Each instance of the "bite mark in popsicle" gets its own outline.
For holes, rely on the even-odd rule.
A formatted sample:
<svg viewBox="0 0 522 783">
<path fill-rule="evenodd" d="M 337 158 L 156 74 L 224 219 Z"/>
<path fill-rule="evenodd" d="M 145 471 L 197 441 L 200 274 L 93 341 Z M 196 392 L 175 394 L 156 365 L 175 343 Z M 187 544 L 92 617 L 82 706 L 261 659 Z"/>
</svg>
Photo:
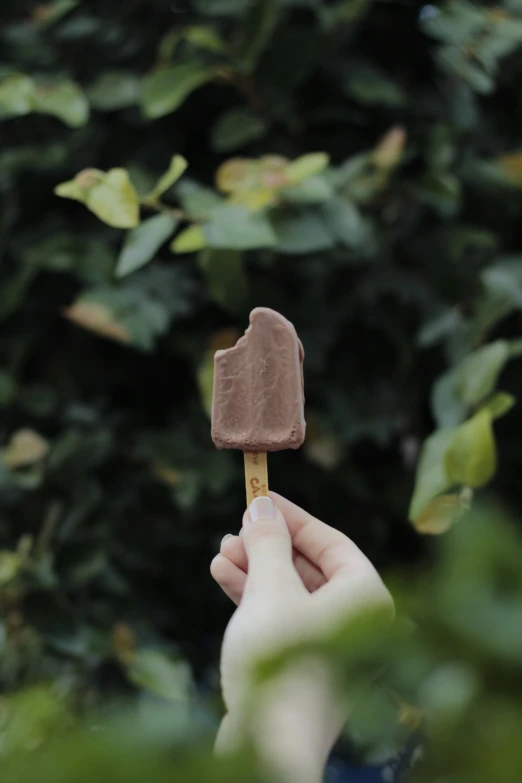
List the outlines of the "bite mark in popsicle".
<svg viewBox="0 0 522 783">
<path fill-rule="evenodd" d="M 302 446 L 305 434 L 303 375 L 302 367 L 304 352 L 293 325 L 280 314 L 267 308 L 257 308 L 250 313 L 250 326 L 234 347 L 216 352 L 214 366 L 214 381 L 212 415 L 212 438 L 217 448 L 236 448 L 245 452 L 247 496 L 249 500 L 268 492 L 266 468 L 266 452 Z"/>
</svg>

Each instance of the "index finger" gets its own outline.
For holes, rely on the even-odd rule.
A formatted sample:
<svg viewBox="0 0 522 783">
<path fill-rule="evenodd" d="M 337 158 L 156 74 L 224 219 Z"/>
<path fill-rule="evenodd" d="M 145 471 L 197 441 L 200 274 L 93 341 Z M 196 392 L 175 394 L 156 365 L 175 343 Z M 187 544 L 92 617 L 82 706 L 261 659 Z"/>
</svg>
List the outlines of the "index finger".
<svg viewBox="0 0 522 783">
<path fill-rule="evenodd" d="M 331 580 L 337 573 L 343 569 L 349 568 L 352 573 L 356 570 L 367 568 L 369 564 L 368 560 L 358 547 L 344 534 L 319 520 L 308 513 L 295 504 L 274 492 L 269 492 L 270 496 L 285 518 L 293 542 L 293 546 L 321 570 L 327 579 Z"/>
</svg>

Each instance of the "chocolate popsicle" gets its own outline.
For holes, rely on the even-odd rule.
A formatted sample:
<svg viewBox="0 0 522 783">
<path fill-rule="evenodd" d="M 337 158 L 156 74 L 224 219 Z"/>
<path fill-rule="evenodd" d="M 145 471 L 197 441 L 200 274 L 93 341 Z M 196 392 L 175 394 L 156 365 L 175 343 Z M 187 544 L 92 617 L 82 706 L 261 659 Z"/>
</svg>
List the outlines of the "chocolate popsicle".
<svg viewBox="0 0 522 783">
<path fill-rule="evenodd" d="M 305 433 L 303 378 L 303 349 L 293 325 L 279 313 L 267 308 L 255 308 L 250 315 L 250 326 L 234 347 L 216 352 L 214 364 L 214 381 L 212 415 L 212 438 L 217 448 L 235 448 L 244 451 L 248 502 L 268 491 L 266 464 L 266 452 L 302 446 Z"/>
</svg>

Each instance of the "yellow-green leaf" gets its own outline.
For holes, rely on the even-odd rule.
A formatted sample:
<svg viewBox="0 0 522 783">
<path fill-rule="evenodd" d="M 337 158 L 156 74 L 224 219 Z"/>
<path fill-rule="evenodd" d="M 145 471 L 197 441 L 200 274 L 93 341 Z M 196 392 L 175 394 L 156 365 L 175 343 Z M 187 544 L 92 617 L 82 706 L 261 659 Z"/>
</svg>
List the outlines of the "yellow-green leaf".
<svg viewBox="0 0 522 783">
<path fill-rule="evenodd" d="M 516 399 L 513 395 L 503 392 L 499 392 L 494 395 L 484 404 L 483 408 L 488 410 L 492 420 L 499 418 L 506 414 L 516 403 Z"/>
<path fill-rule="evenodd" d="M 108 171 L 101 182 L 89 190 L 87 197 L 86 204 L 89 209 L 108 225 L 119 228 L 132 228 L 139 224 L 139 200 L 136 192 L 125 169 L 115 168 Z"/>
<path fill-rule="evenodd" d="M 216 173 L 216 185 L 219 190 L 224 193 L 234 193 L 238 191 L 255 189 L 258 185 L 258 166 L 255 160 L 243 158 L 232 158 L 219 166 Z"/>
<path fill-rule="evenodd" d="M 55 187 L 54 191 L 57 196 L 71 199 L 86 203 L 88 192 L 94 185 L 102 181 L 104 176 L 104 172 L 98 169 L 90 168 L 83 170 L 76 175 L 74 179 L 61 183 Z"/>
<path fill-rule="evenodd" d="M 389 171 L 396 167 L 399 163 L 402 157 L 407 137 L 405 129 L 400 126 L 392 128 L 380 139 L 371 156 L 371 161 L 377 168 Z"/>
<path fill-rule="evenodd" d="M 334 432 L 327 431 L 322 427 L 320 422 L 316 416 L 312 415 L 307 415 L 307 426 L 306 439 L 304 445 L 304 451 L 309 461 L 328 471 L 332 470 L 338 465 L 341 460 L 343 455 L 341 445 L 339 439 Z"/>
<path fill-rule="evenodd" d="M 443 495 L 436 497 L 427 504 L 419 515 L 413 520 L 413 524 L 417 531 L 423 534 L 438 535 L 443 533 L 450 529 L 454 523 L 467 507 L 460 495 L 456 494 Z"/>
<path fill-rule="evenodd" d="M 512 153 L 508 153 L 496 159 L 496 163 L 503 173 L 507 181 L 508 182 L 515 187 L 522 188 L 522 152 L 514 152 Z"/>
<path fill-rule="evenodd" d="M 57 196 L 77 200 L 85 204 L 96 216 L 109 225 L 118 228 L 133 228 L 139 224 L 139 200 L 136 192 L 125 169 L 115 168 L 105 172 L 95 169 L 87 169 L 81 172 L 72 180 L 59 185 L 54 189 Z"/>
<path fill-rule="evenodd" d="M 0 588 L 12 581 L 19 571 L 21 566 L 21 558 L 17 553 L 7 550 L 2 550 L 0 553 Z"/>
<path fill-rule="evenodd" d="M 311 153 L 304 155 L 289 163 L 286 172 L 288 179 L 291 184 L 296 184 L 314 175 L 321 173 L 329 165 L 329 157 L 327 153 L 321 152 L 316 153 Z"/>
<path fill-rule="evenodd" d="M 2 452 L 2 461 L 9 468 L 14 469 L 28 466 L 36 463 L 44 459 L 49 450 L 49 446 L 46 440 L 36 432 L 30 429 L 21 429 L 13 434 L 6 447 Z"/>
<path fill-rule="evenodd" d="M 175 253 L 190 253 L 198 251 L 202 249 L 206 246 L 206 241 L 202 227 L 199 225 L 195 224 L 186 228 L 178 234 L 171 244 L 170 249 Z"/>
<path fill-rule="evenodd" d="M 221 37 L 212 27 L 201 25 L 194 25 L 185 29 L 184 33 L 184 37 L 189 43 L 198 48 L 215 53 L 223 53 L 226 49 L 226 45 Z"/>
<path fill-rule="evenodd" d="M 180 155 L 174 155 L 171 160 L 168 170 L 162 175 L 154 187 L 145 198 L 145 202 L 153 202 L 158 200 L 160 196 L 174 185 L 180 178 L 187 168 L 188 164 L 185 158 Z"/>
<path fill-rule="evenodd" d="M 470 419 L 459 426 L 453 434 L 445 455 L 445 470 L 451 484 L 458 484 L 475 488 L 482 486 L 488 482 L 494 474 L 496 469 L 496 449 L 492 427 L 490 410 L 482 409 Z"/>
<path fill-rule="evenodd" d="M 213 334 L 209 343 L 209 347 L 204 353 L 200 361 L 197 372 L 197 379 L 200 396 L 203 407 L 209 418 L 211 414 L 213 390 L 214 360 L 214 355 L 217 350 L 222 350 L 227 349 L 235 345 L 240 336 L 237 330 L 233 327 L 229 327 L 218 331 Z"/>
<path fill-rule="evenodd" d="M 159 69 L 146 76 L 142 84 L 141 109 L 144 116 L 150 119 L 156 119 L 175 111 L 194 90 L 215 78 L 215 70 L 196 62 L 188 62 Z"/>
<path fill-rule="evenodd" d="M 214 351 L 206 351 L 199 365 L 197 372 L 197 379 L 200 396 L 203 407 L 209 418 L 211 417 L 213 389 L 214 363 Z"/>
</svg>

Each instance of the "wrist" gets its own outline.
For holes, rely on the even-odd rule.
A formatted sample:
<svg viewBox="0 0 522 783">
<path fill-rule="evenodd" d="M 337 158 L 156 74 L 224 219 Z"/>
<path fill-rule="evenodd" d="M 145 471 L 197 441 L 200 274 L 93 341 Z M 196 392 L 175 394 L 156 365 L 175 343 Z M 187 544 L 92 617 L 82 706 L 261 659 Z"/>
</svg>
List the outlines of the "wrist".
<svg viewBox="0 0 522 783">
<path fill-rule="evenodd" d="M 265 686 L 256 697 L 256 704 L 251 723 L 251 735 L 257 748 L 263 759 L 282 775 L 284 780 L 306 783 L 321 783 L 328 757 L 343 725 L 342 710 L 336 698 L 331 673 L 325 666 L 316 661 L 304 661 L 293 666 Z"/>
</svg>

